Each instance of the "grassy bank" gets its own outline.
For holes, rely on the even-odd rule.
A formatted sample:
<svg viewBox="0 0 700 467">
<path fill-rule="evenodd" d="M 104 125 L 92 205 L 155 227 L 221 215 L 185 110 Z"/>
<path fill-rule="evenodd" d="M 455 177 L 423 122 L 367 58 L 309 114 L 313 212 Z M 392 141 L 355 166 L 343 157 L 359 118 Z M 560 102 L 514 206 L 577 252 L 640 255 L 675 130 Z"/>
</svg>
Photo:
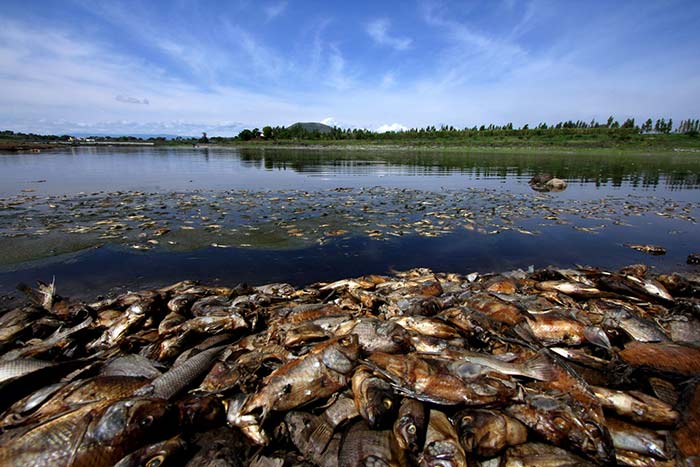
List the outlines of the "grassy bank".
<svg viewBox="0 0 700 467">
<path fill-rule="evenodd" d="M 281 140 L 260 138 L 248 141 L 214 138 L 210 140 L 209 145 L 251 148 L 329 149 L 358 150 L 414 150 L 460 152 L 535 152 L 558 153 L 597 153 L 622 152 L 657 154 L 685 152 L 700 153 L 700 137 L 681 134 L 635 134 L 631 135 L 603 134 L 577 134 L 575 135 L 544 135 L 526 136 L 504 135 L 457 137 L 423 137 L 419 138 L 391 137 L 360 139 L 289 139 Z M 165 144 L 173 145 L 194 144 L 180 141 L 170 141 Z"/>
</svg>

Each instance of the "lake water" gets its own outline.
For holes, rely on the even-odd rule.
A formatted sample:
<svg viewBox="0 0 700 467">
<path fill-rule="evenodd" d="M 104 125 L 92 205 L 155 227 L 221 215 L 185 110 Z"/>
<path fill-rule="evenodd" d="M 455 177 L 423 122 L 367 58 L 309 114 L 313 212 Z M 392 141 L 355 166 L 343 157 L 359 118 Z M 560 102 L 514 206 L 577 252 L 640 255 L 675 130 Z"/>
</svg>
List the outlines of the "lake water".
<svg viewBox="0 0 700 467">
<path fill-rule="evenodd" d="M 661 270 L 694 270 L 686 261 L 687 254 L 700 251 L 700 155 L 684 153 L 663 156 L 599 155 L 411 153 L 404 151 L 245 150 L 208 148 L 69 148 L 36 154 L 0 154 L 0 296 L 12 295 L 17 283 L 56 279 L 60 294 L 93 296 L 115 290 L 155 286 L 187 278 L 225 284 L 285 281 L 296 285 L 421 266 L 443 271 L 484 272 L 520 268 L 588 264 L 612 269 L 641 261 Z M 537 193 L 527 183 L 534 174 L 547 172 L 569 182 L 565 192 Z M 630 243 L 662 245 L 669 250 L 665 256 L 650 256 L 624 246 Z"/>
</svg>

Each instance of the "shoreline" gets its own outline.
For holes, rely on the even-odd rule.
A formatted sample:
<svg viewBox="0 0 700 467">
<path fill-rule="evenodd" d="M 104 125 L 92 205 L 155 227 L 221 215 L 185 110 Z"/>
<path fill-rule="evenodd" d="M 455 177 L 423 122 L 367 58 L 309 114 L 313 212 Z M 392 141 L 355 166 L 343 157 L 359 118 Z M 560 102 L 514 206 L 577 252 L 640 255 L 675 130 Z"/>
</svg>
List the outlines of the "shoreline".
<svg viewBox="0 0 700 467">
<path fill-rule="evenodd" d="M 631 144 L 624 144 L 612 146 L 575 146 L 555 144 L 483 144 L 469 145 L 445 143 L 428 144 L 368 142 L 364 143 L 357 142 L 351 143 L 343 141 L 332 142 L 302 141 L 252 142 L 210 143 L 193 145 L 176 142 L 169 142 L 162 144 L 144 141 L 127 143 L 119 142 L 99 142 L 83 144 L 22 143 L 0 144 L 0 156 L 4 154 L 32 153 L 69 148 L 102 148 L 106 147 L 133 148 L 149 147 L 154 148 L 179 148 L 195 150 L 212 149 L 232 149 L 262 151 L 280 150 L 285 151 L 300 151 L 367 152 L 394 152 L 470 154 L 538 154 L 573 156 L 580 154 L 593 155 L 603 155 L 607 154 L 651 156 L 660 155 L 700 155 L 700 141 L 696 147 L 692 146 L 661 146 L 641 147 Z"/>
</svg>

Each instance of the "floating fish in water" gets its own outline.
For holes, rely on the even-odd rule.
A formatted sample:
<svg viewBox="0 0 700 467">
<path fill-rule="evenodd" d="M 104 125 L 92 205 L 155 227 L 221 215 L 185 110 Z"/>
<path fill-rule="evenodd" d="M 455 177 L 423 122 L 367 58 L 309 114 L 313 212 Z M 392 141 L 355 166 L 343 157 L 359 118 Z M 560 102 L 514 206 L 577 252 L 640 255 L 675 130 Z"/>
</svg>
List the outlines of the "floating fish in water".
<svg viewBox="0 0 700 467">
<path fill-rule="evenodd" d="M 665 255 L 667 251 L 666 249 L 660 246 L 644 244 L 624 244 L 625 247 L 629 248 L 645 253 L 652 255 Z"/>
</svg>

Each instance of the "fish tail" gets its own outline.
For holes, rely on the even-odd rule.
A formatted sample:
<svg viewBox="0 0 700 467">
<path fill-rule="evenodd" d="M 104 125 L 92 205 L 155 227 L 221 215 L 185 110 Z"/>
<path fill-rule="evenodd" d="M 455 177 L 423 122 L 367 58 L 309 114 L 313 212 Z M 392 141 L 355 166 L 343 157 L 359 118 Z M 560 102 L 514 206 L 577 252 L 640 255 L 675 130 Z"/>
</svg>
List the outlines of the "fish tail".
<svg viewBox="0 0 700 467">
<path fill-rule="evenodd" d="M 611 344 L 605 332 L 600 327 L 596 326 L 586 326 L 584 329 L 584 336 L 587 341 L 592 344 L 603 348 L 607 350 L 611 350 Z"/>
<path fill-rule="evenodd" d="M 541 381 L 550 381 L 556 379 L 557 375 L 557 366 L 545 353 L 541 353 L 537 356 L 524 363 L 523 367 L 525 376 Z"/>
</svg>

